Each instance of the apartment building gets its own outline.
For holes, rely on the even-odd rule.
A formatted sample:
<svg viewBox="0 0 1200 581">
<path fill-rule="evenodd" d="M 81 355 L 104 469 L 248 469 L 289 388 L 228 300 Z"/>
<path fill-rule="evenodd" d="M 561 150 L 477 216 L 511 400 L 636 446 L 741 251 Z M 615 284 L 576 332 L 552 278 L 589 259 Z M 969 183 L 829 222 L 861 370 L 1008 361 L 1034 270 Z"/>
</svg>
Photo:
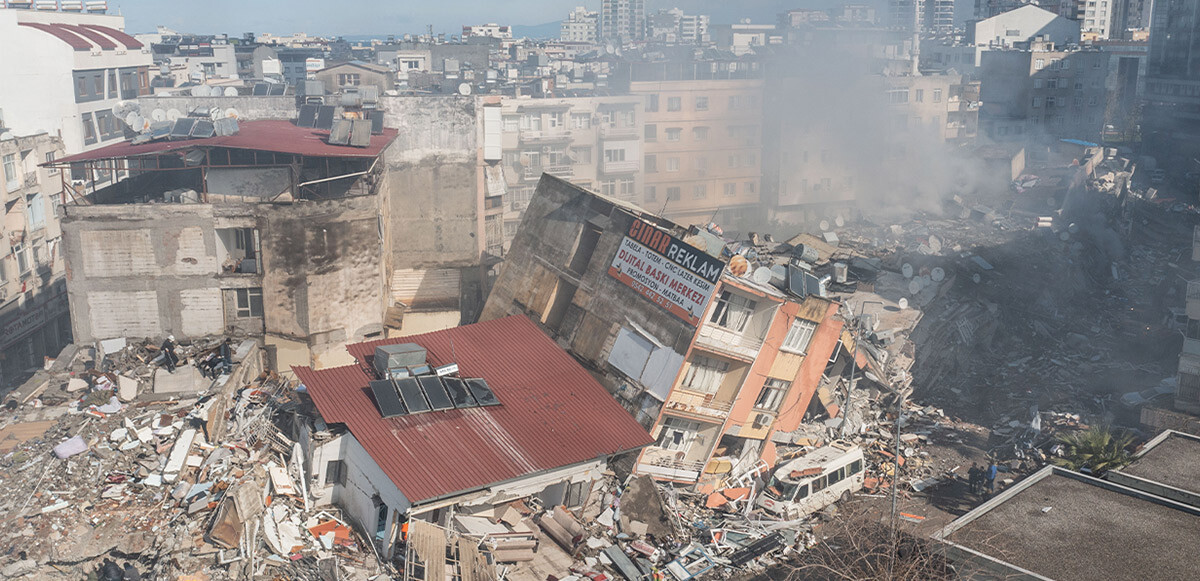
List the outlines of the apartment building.
<svg viewBox="0 0 1200 581">
<path fill-rule="evenodd" d="M 713 456 L 731 457 L 741 465 L 774 458 L 773 430 L 794 430 L 803 418 L 842 332 L 835 302 L 817 294 L 799 295 L 731 273 L 721 258 L 724 241 L 702 229 L 684 227 L 634 205 L 594 194 L 552 176 L 543 177 L 480 318 L 486 321 L 517 314 L 530 317 L 594 373 L 615 398 L 657 438 L 637 462 L 637 472 L 689 484 L 700 482 L 703 468 Z"/>
<path fill-rule="evenodd" d="M 1200 20 L 1193 17 L 1200 9 L 1200 0 L 1188 0 L 1156 5 L 1151 20 L 1144 118 L 1142 130 L 1144 138 L 1160 161 L 1167 157 L 1178 157 L 1180 164 L 1200 154 L 1200 69 L 1196 65 L 1200 52 Z"/>
<path fill-rule="evenodd" d="M 1065 17 L 1080 22 L 1082 35 L 1085 39 L 1092 40 L 1108 39 L 1113 30 L 1114 6 L 1119 0 L 1064 0 L 1060 5 L 1060 14 Z"/>
<path fill-rule="evenodd" d="M 61 244 L 62 238 L 56 210 L 60 203 L 64 177 L 58 169 L 38 167 L 65 156 L 62 140 L 44 133 L 28 136 L 14 136 L 0 123 L 0 159 L 3 183 L 0 187 L 0 321 L 0 387 L 16 387 L 29 371 L 42 368 L 45 357 L 54 357 L 72 338 Z"/>
<path fill-rule="evenodd" d="M 729 226 L 746 223 L 754 219 L 760 203 L 763 104 L 763 79 L 712 79 L 637 81 L 630 83 L 629 94 L 643 97 L 646 110 L 644 132 L 644 184 L 639 203 L 680 224 L 705 224 L 712 221 Z"/>
<path fill-rule="evenodd" d="M 648 39 L 652 41 L 670 44 L 702 44 L 708 41 L 709 37 L 708 28 L 710 16 L 701 14 L 687 14 L 677 7 L 667 10 L 659 10 L 648 17 Z"/>
<path fill-rule="evenodd" d="M 543 172 L 566 179 L 583 187 L 591 188 L 607 196 L 637 204 L 643 189 L 642 144 L 644 110 L 642 98 L 634 96 L 551 98 L 506 98 L 501 101 L 503 136 L 502 166 L 507 186 L 503 211 L 504 249 L 508 248 Z"/>
<path fill-rule="evenodd" d="M 605 41 L 619 42 L 634 41 L 640 41 L 645 39 L 647 25 L 646 0 L 602 0 L 600 12 L 599 28 L 600 40 Z"/>
<path fill-rule="evenodd" d="M 513 38 L 511 27 L 494 23 L 488 23 L 481 25 L 464 25 L 462 28 L 462 36 L 464 39 L 472 37 L 486 37 L 511 40 Z"/>
<path fill-rule="evenodd" d="M 0 54 L 7 55 L 0 60 L 0 107 L 10 129 L 21 136 L 46 132 L 61 136 L 65 150 L 72 153 L 100 147 L 123 138 L 123 123 L 113 112 L 118 101 L 132 99 L 149 92 L 152 57 L 149 47 L 124 32 L 124 16 L 100 13 L 102 4 L 88 3 L 97 12 L 28 10 L 30 3 L 8 3 L 8 8 L 0 8 Z"/>
<path fill-rule="evenodd" d="M 1034 42 L 1031 50 L 989 50 L 983 53 L 981 68 L 981 98 L 983 105 L 980 114 L 981 131 L 993 140 L 1009 140 L 1027 138 L 1067 138 L 1098 141 L 1105 122 L 1107 97 L 1105 85 L 1109 67 L 1109 54 L 1095 49 L 1063 50 L 1052 43 Z"/>
<path fill-rule="evenodd" d="M 586 43 L 593 44 L 599 40 L 599 12 L 591 11 L 582 6 L 577 6 L 568 14 L 568 18 L 561 22 L 560 40 L 564 42 Z"/>
</svg>

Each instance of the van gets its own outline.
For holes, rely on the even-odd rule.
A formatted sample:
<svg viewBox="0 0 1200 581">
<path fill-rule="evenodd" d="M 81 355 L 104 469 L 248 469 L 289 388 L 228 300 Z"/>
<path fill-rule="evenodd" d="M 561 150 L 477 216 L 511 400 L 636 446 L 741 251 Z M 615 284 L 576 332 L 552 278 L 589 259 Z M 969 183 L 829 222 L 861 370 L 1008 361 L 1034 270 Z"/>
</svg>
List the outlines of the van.
<svg viewBox="0 0 1200 581">
<path fill-rule="evenodd" d="M 864 481 L 864 460 L 862 449 L 850 443 L 839 440 L 825 446 L 806 451 L 803 455 L 780 465 L 774 469 L 766 487 L 758 496 L 756 504 L 768 512 L 785 519 L 792 520 L 803 518 L 838 501 L 849 499 L 850 495 L 862 489 Z"/>
</svg>

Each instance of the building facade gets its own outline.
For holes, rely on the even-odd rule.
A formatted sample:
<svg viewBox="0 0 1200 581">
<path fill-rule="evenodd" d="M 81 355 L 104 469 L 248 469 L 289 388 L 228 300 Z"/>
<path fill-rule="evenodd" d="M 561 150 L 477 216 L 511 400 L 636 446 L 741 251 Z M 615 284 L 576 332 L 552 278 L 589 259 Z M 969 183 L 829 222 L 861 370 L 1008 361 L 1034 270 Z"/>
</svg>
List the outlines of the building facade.
<svg viewBox="0 0 1200 581">
<path fill-rule="evenodd" d="M 577 6 L 568 14 L 568 18 L 561 23 L 560 40 L 566 42 L 572 42 L 594 44 L 599 40 L 599 12 L 591 11 L 582 6 Z"/>
<path fill-rule="evenodd" d="M 981 132 L 995 140 L 1065 138 L 1098 141 L 1104 125 L 1107 102 L 1106 84 L 1109 55 L 1099 50 L 1061 50 L 1049 44 L 1034 43 L 1033 50 L 990 50 L 983 53 L 981 71 L 981 99 L 983 103 L 980 115 Z"/>
<path fill-rule="evenodd" d="M 1178 156 L 1183 162 L 1200 152 L 1200 57 L 1200 20 L 1192 17 L 1200 8 L 1200 0 L 1182 0 L 1174 2 L 1160 3 L 1155 6 L 1151 20 L 1143 133 L 1143 138 L 1158 156 Z"/>
<path fill-rule="evenodd" d="M 55 357 L 63 347 L 72 342 L 62 247 L 62 235 L 56 210 L 60 204 L 64 178 L 58 169 L 39 167 L 43 163 L 64 157 L 62 140 L 45 134 L 0 139 L 0 159 L 4 181 L 0 188 L 0 198 L 3 202 L 0 225 L 0 387 L 16 387 L 30 370 L 42 369 L 45 357 Z M 0 126 L 0 134 L 9 131 Z"/>
<path fill-rule="evenodd" d="M 64 147 L 69 154 L 95 148 L 123 138 L 123 121 L 113 109 L 117 103 L 149 92 L 152 57 L 149 47 L 124 33 L 124 17 L 109 14 L 24 10 L 11 7 L 0 10 L 0 53 L 10 56 L 0 60 L 0 107 L 7 124 L 16 134 L 26 135 L 47 132 L 61 136 Z"/>
<path fill-rule="evenodd" d="M 613 42 L 640 41 L 645 39 L 647 25 L 646 0 L 602 0 L 600 12 L 599 28 L 600 40 Z"/>
</svg>

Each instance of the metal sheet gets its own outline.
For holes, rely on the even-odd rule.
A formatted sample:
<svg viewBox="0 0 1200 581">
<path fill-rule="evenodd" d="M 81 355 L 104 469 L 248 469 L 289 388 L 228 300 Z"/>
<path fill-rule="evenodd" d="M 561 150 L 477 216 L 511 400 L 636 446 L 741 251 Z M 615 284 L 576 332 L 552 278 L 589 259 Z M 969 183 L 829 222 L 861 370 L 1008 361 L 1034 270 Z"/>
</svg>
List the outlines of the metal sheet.
<svg viewBox="0 0 1200 581">
<path fill-rule="evenodd" d="M 435 376 L 422 376 L 417 379 L 425 395 L 433 410 L 446 410 L 455 408 L 455 402 L 450 398 L 439 377 Z"/>
<path fill-rule="evenodd" d="M 360 120 L 353 120 L 351 123 L 352 126 L 349 141 L 350 145 L 357 147 L 369 147 L 371 139 L 372 129 L 372 121 L 364 119 Z"/>
<path fill-rule="evenodd" d="M 352 125 L 351 121 L 347 120 L 335 120 L 332 125 L 329 137 L 329 143 L 335 145 L 349 145 Z"/>
</svg>

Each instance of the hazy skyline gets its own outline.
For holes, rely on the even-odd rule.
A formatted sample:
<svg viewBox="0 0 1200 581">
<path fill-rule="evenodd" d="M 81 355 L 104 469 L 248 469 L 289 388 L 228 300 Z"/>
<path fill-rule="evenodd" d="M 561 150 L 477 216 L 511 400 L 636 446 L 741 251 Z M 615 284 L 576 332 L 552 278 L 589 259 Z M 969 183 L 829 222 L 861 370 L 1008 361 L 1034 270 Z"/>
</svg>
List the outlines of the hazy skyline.
<svg viewBox="0 0 1200 581">
<path fill-rule="evenodd" d="M 424 32 L 427 25 L 433 25 L 435 32 L 459 33 L 462 25 L 492 22 L 511 25 L 535 25 L 562 20 L 574 6 L 583 5 L 593 10 L 600 8 L 600 0 L 523 0 L 516 2 L 469 0 L 445 0 L 437 2 L 362 0 L 341 0 L 337 2 L 306 0 L 210 0 L 203 2 L 185 2 L 154 0 L 122 0 L 109 3 L 111 13 L 119 10 L 126 17 L 126 28 L 130 33 L 153 32 L 159 25 L 183 32 L 206 33 L 227 33 L 236 37 L 245 32 L 269 32 L 281 34 L 300 32 L 318 35 L 380 35 Z M 710 14 L 715 22 L 730 22 L 744 17 L 763 22 L 774 22 L 775 14 L 788 8 L 829 6 L 834 0 L 755 0 L 734 4 L 721 0 L 649 0 L 649 9 L 679 7 L 689 12 Z"/>
</svg>

